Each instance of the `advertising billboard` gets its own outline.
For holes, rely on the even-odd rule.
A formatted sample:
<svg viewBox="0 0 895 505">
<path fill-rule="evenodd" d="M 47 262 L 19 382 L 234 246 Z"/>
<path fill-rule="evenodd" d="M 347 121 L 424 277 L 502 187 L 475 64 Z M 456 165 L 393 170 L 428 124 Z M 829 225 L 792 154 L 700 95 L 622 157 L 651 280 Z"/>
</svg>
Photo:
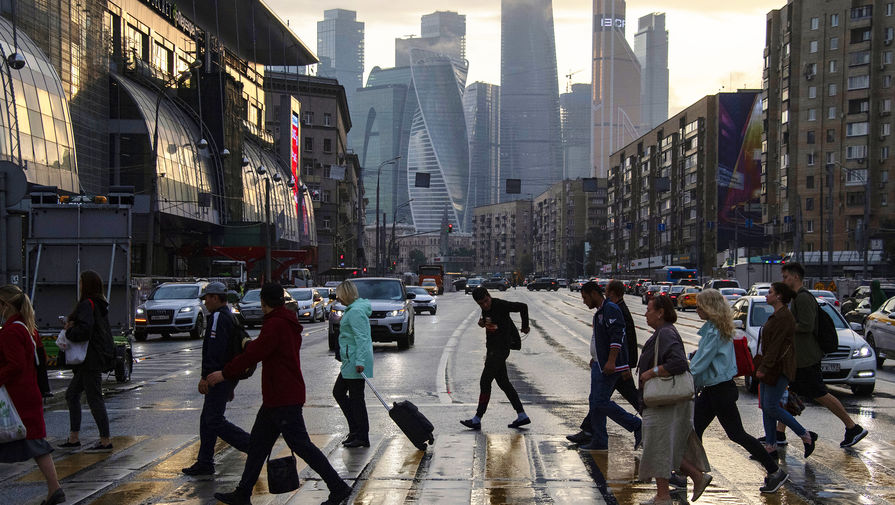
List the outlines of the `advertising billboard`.
<svg viewBox="0 0 895 505">
<path fill-rule="evenodd" d="M 718 214 L 717 218 L 718 244 L 719 249 L 728 249 L 736 239 L 736 247 L 758 244 L 763 234 L 760 227 L 761 213 L 759 204 L 761 189 L 761 143 L 762 125 L 760 93 L 755 92 L 720 93 L 718 104 L 718 167 L 717 180 Z"/>
</svg>

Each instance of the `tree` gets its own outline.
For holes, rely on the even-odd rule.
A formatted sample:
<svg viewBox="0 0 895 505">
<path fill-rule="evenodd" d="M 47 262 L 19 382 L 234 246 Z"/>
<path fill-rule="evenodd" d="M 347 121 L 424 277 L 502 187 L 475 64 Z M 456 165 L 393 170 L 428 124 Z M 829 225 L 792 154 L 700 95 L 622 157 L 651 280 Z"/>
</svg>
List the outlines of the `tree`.
<svg viewBox="0 0 895 505">
<path fill-rule="evenodd" d="M 593 275 L 597 273 L 597 265 L 605 263 L 608 255 L 608 248 L 609 234 L 607 230 L 594 227 L 588 230 L 587 235 L 587 241 L 590 245 L 590 249 L 588 253 L 585 268 L 585 275 Z"/>
<path fill-rule="evenodd" d="M 412 249 L 409 254 L 409 262 L 411 271 L 417 271 L 419 266 L 427 263 L 427 259 L 424 253 L 417 249 Z"/>
<path fill-rule="evenodd" d="M 516 270 L 519 271 L 523 278 L 528 276 L 534 269 L 534 265 L 530 254 L 522 254 L 518 260 L 518 264 Z"/>
</svg>

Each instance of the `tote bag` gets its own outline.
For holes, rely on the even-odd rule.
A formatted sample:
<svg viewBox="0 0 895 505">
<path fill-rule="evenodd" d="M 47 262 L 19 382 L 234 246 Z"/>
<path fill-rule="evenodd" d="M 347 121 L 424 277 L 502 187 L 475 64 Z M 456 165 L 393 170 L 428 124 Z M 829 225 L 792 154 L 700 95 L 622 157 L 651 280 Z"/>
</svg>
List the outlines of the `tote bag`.
<svg viewBox="0 0 895 505">
<path fill-rule="evenodd" d="M 269 454 L 267 459 L 268 486 L 269 492 L 273 494 L 281 494 L 291 492 L 298 489 L 300 483 L 297 471 L 294 453 L 292 455 L 275 459 L 270 459 Z"/>
<path fill-rule="evenodd" d="M 5 443 L 25 439 L 27 435 L 27 431 L 17 411 L 10 398 L 5 385 L 0 387 L 0 443 Z"/>
<path fill-rule="evenodd" d="M 674 404 L 689 400 L 693 398 L 695 390 L 693 378 L 689 371 L 686 371 L 682 374 L 674 375 L 666 377 L 657 376 L 643 384 L 643 398 L 644 404 L 648 407 L 654 407 Z M 657 337 L 654 348 L 654 369 L 658 364 L 658 358 L 659 342 Z"/>
<path fill-rule="evenodd" d="M 56 340 L 57 345 L 65 354 L 65 365 L 75 365 L 82 364 L 86 358 L 86 354 L 89 341 L 79 342 L 71 342 L 66 336 L 66 330 L 62 329 L 60 332 Z"/>
<path fill-rule="evenodd" d="M 742 337 L 733 339 L 737 369 L 737 377 L 743 376 L 750 377 L 755 373 L 756 368 L 750 351 L 748 346 L 748 342 L 746 338 Z"/>
</svg>

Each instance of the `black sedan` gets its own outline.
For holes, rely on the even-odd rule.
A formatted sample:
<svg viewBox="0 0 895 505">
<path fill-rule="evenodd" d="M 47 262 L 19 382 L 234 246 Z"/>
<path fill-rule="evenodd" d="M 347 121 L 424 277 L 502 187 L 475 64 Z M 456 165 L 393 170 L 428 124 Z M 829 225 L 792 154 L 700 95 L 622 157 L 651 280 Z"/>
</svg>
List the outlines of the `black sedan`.
<svg viewBox="0 0 895 505">
<path fill-rule="evenodd" d="M 528 284 L 528 290 L 532 291 L 547 290 L 557 291 L 560 288 L 556 280 L 552 278 L 542 277 Z"/>
</svg>

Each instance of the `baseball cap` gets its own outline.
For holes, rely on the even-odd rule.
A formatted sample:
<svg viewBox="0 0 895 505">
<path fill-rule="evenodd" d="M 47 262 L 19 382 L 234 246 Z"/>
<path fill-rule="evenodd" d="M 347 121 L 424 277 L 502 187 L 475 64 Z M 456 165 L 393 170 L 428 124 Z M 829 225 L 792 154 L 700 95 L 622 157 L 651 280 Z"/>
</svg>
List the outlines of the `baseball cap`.
<svg viewBox="0 0 895 505">
<path fill-rule="evenodd" d="M 203 293 L 201 298 L 203 298 L 207 295 L 211 294 L 220 295 L 227 295 L 228 293 L 227 287 L 221 282 L 212 282 L 207 285 L 204 293 Z"/>
</svg>

